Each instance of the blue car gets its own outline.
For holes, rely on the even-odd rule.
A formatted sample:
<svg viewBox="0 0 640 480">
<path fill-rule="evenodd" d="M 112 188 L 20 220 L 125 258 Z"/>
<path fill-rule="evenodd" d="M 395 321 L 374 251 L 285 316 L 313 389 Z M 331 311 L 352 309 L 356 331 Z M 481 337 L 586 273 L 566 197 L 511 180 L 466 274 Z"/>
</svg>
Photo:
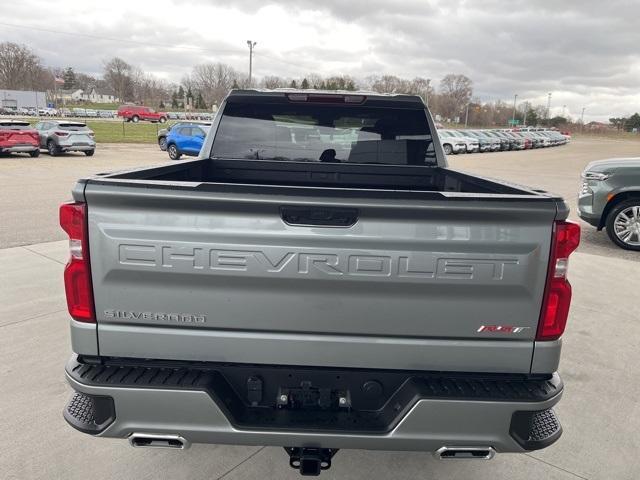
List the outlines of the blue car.
<svg viewBox="0 0 640 480">
<path fill-rule="evenodd" d="M 210 126 L 195 124 L 182 124 L 176 128 L 172 128 L 169 132 L 166 139 L 167 151 L 171 160 L 179 160 L 182 155 L 198 156 Z"/>
</svg>

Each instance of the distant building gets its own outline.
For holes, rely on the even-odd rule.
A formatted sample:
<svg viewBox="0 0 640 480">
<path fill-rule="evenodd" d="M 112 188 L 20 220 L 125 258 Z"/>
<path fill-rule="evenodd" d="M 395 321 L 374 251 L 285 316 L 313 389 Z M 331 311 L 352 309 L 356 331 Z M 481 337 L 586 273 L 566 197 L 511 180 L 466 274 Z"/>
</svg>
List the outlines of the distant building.
<svg viewBox="0 0 640 480">
<path fill-rule="evenodd" d="M 57 97 L 65 103 L 68 102 L 79 102 L 102 103 L 115 103 L 119 100 L 112 94 L 107 92 L 99 91 L 95 88 L 92 88 L 88 93 L 81 89 L 65 90 L 58 90 Z"/>
<path fill-rule="evenodd" d="M 47 100 L 45 92 L 31 91 L 7 90 L 0 90 L 0 107 L 8 108 L 12 109 L 29 108 L 39 109 L 47 107 Z"/>
<path fill-rule="evenodd" d="M 87 94 L 83 93 L 83 99 L 95 103 L 114 103 L 119 101 L 114 95 L 103 91 L 99 91 L 95 88 L 91 88 L 93 89 Z"/>
</svg>

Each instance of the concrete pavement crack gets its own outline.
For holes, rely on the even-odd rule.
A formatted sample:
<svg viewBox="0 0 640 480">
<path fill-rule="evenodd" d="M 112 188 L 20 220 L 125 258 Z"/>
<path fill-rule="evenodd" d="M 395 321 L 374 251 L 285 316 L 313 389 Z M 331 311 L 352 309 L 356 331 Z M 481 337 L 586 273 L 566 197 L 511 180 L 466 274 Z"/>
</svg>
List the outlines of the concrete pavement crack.
<svg viewBox="0 0 640 480">
<path fill-rule="evenodd" d="M 53 311 L 51 312 L 43 313 L 36 315 L 23 319 L 8 323 L 0 325 L 0 328 L 2 328 L 13 325 L 25 322 L 34 319 L 53 314 L 64 312 L 66 311 L 66 309 L 62 309 L 60 310 Z"/>
<path fill-rule="evenodd" d="M 546 461 L 536 457 L 528 453 L 525 453 L 526 456 L 554 468 L 581 479 L 584 480 L 589 480 L 589 478 L 587 477 L 582 476 L 576 473 L 549 462 Z"/>
<path fill-rule="evenodd" d="M 36 251 L 31 249 L 26 246 L 22 246 L 19 248 L 22 248 L 30 252 L 40 256 L 47 259 L 55 262 L 59 264 L 64 265 L 65 263 L 48 256 Z"/>
<path fill-rule="evenodd" d="M 250 460 L 267 447 L 264 446 L 262 447 L 261 447 L 242 461 L 230 469 L 222 475 L 215 480 L 220 480 L 227 476 L 238 468 L 242 465 Z"/>
</svg>

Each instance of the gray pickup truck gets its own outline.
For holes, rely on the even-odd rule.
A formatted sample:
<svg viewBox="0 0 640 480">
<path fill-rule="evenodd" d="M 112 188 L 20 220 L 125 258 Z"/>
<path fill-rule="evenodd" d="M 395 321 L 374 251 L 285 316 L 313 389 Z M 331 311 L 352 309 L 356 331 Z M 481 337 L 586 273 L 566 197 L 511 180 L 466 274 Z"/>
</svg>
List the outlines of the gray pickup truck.
<svg viewBox="0 0 640 480">
<path fill-rule="evenodd" d="M 185 448 L 194 443 L 284 446 L 291 466 L 306 475 L 316 475 L 329 467 L 339 448 L 434 452 L 441 459 L 491 459 L 496 452 L 524 452 L 546 447 L 558 439 L 562 431 L 552 407 L 559 401 L 564 387 L 557 371 L 572 291 L 566 278 L 568 256 L 579 245 L 579 226 L 566 220 L 569 210 L 562 199 L 545 192 L 449 170 L 431 115 L 419 97 L 348 92 L 233 90 L 221 107 L 198 159 L 80 179 L 73 190 L 73 202 L 61 205 L 60 220 L 70 239 L 70 259 L 64 272 L 73 351 L 65 375 L 74 391 L 63 417 L 77 430 L 97 436 L 127 439 L 133 447 Z"/>
</svg>

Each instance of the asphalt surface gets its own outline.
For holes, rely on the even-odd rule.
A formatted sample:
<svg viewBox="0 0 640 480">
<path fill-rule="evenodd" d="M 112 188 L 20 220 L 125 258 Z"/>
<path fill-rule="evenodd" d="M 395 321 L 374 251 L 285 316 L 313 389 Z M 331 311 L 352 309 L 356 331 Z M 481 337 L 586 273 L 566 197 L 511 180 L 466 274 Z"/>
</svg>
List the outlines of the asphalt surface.
<svg viewBox="0 0 640 480">
<path fill-rule="evenodd" d="M 100 144 L 93 157 L 86 157 L 82 154 L 73 153 L 51 158 L 45 153 L 35 160 L 27 156 L 0 158 L 0 248 L 52 241 L 66 238 L 58 224 L 58 205 L 70 198 L 71 187 L 78 178 L 96 173 L 169 162 L 168 156 L 154 145 Z M 502 152 L 466 155 L 454 155 L 449 157 L 450 164 L 453 168 L 547 190 L 563 196 L 571 208 L 571 218 L 579 220 L 575 212 L 577 194 L 580 182 L 580 173 L 590 161 L 607 158 L 640 156 L 640 141 L 596 139 L 579 139 L 566 146 L 518 152 Z M 606 234 L 581 221 L 583 228 L 582 243 L 578 251 L 636 261 L 640 261 L 640 255 L 620 249 L 611 243 Z"/>
<path fill-rule="evenodd" d="M 61 276 L 68 252 L 57 222 L 57 205 L 68 198 L 74 179 L 87 174 L 167 161 L 167 156 L 151 146 L 100 146 L 94 158 L 79 156 L 0 159 L 0 248 L 0 283 L 0 480 L 90 479 L 292 479 L 300 477 L 290 468 L 283 449 L 256 447 L 197 445 L 186 451 L 131 449 L 126 441 L 89 437 L 68 427 L 60 414 L 71 392 L 63 376 L 63 367 L 70 353 L 68 323 Z M 328 479 L 550 479 L 596 479 L 635 480 L 640 478 L 640 379 L 636 372 L 640 361 L 640 310 L 637 299 L 640 282 L 640 254 L 618 250 L 604 235 L 585 225 L 581 249 L 572 256 L 570 275 L 574 290 L 574 299 L 564 344 L 560 372 L 566 384 L 564 397 L 556 409 L 565 429 L 561 440 L 549 448 L 528 454 L 504 454 L 489 462 L 438 461 L 426 453 L 339 451 L 331 470 L 320 477 Z M 566 147 L 537 151 L 458 156 L 450 159 L 453 167 L 555 191 L 574 205 L 581 170 L 590 160 L 618 156 L 640 156 L 640 142 L 579 140 Z"/>
</svg>

